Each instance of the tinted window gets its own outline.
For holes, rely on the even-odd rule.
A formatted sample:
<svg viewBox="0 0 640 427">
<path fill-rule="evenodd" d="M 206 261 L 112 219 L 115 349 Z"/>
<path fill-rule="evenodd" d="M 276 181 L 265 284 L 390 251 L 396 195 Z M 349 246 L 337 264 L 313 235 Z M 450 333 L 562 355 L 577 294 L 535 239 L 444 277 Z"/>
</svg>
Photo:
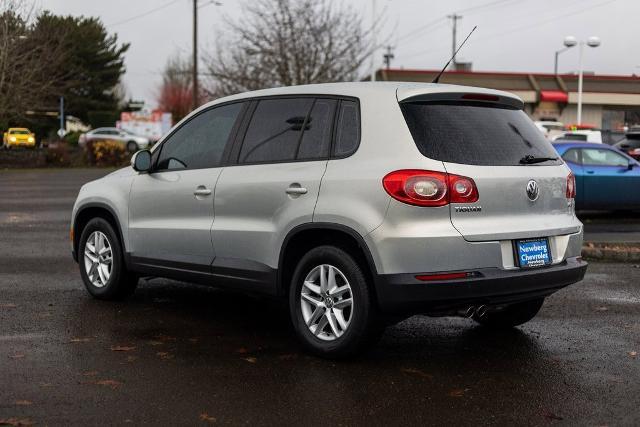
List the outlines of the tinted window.
<svg viewBox="0 0 640 427">
<path fill-rule="evenodd" d="M 593 149 L 589 148 L 582 150 L 582 154 L 583 164 L 587 165 L 604 166 L 628 166 L 629 161 L 626 157 L 614 151 L 605 149 Z"/>
<path fill-rule="evenodd" d="M 588 136 L 583 134 L 566 134 L 562 136 L 562 139 L 566 140 L 577 141 L 586 141 L 588 140 Z"/>
<path fill-rule="evenodd" d="M 576 149 L 568 149 L 562 156 L 562 157 L 565 161 L 570 162 L 575 164 L 579 164 L 580 163 L 579 156 L 579 151 Z"/>
<path fill-rule="evenodd" d="M 466 104 L 405 103 L 400 106 L 417 147 L 423 155 L 432 159 L 455 163 L 477 165 L 520 165 L 520 159 L 528 155 L 539 157 L 558 157 L 556 151 L 525 113 L 521 110 Z M 537 163 L 543 165 L 559 164 L 560 160 Z"/>
<path fill-rule="evenodd" d="M 239 159 L 239 163 L 268 162 L 274 162 L 294 160 L 302 132 L 305 119 L 308 114 L 313 102 L 312 98 L 287 99 L 269 99 L 259 101 L 246 133 L 241 150 Z"/>
<path fill-rule="evenodd" d="M 219 167 L 225 147 L 237 118 L 242 108 L 243 103 L 235 103 L 205 111 L 187 122 L 169 137 L 162 145 L 157 164 L 155 170 L 188 169 Z"/>
<path fill-rule="evenodd" d="M 621 148 L 629 149 L 630 148 L 640 148 L 640 135 L 627 135 L 626 138 L 619 142 L 615 144 L 616 147 Z"/>
<path fill-rule="evenodd" d="M 360 123 L 358 106 L 357 102 L 351 101 L 342 101 L 340 107 L 338 114 L 338 119 L 334 152 L 333 154 L 338 157 L 346 156 L 352 154 L 357 148 L 360 138 Z"/>
<path fill-rule="evenodd" d="M 308 118 L 298 150 L 296 159 L 300 160 L 307 159 L 324 159 L 328 158 L 331 139 L 331 135 L 334 111 L 337 101 L 330 99 L 317 99 L 314 103 Z"/>
</svg>

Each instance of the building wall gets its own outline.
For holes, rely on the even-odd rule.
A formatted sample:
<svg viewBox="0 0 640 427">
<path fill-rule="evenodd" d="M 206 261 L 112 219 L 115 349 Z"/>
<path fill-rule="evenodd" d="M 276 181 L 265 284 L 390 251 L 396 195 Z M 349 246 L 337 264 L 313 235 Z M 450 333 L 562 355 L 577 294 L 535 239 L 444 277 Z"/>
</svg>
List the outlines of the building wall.
<svg viewBox="0 0 640 427">
<path fill-rule="evenodd" d="M 585 124 L 595 125 L 597 127 L 602 127 L 603 109 L 602 105 L 583 105 L 582 112 L 582 123 Z M 566 124 L 573 124 L 577 123 L 577 105 L 573 104 L 570 104 L 565 107 L 560 116 L 559 121 L 560 121 Z"/>
</svg>

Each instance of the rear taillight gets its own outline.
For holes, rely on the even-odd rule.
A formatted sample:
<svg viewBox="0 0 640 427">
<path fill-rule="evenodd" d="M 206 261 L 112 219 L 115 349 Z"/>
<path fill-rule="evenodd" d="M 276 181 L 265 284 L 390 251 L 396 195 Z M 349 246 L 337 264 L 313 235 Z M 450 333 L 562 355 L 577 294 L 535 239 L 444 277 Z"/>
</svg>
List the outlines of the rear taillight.
<svg viewBox="0 0 640 427">
<path fill-rule="evenodd" d="M 412 170 L 400 170 L 389 173 L 383 179 L 383 186 L 387 193 L 397 200 L 411 205 L 435 207 L 444 206 L 450 203 L 475 203 L 479 198 L 477 187 L 471 178 L 441 172 L 410 169 Z"/>
<path fill-rule="evenodd" d="M 566 190 L 566 198 L 569 199 L 575 199 L 576 195 L 576 186 L 575 177 L 571 171 L 567 177 Z"/>
</svg>

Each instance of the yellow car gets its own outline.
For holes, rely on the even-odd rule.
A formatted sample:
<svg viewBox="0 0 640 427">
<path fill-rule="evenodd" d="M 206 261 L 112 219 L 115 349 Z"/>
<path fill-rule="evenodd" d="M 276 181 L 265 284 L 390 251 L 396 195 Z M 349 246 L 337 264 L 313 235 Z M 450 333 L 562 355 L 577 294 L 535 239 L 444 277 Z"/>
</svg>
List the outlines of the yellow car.
<svg viewBox="0 0 640 427">
<path fill-rule="evenodd" d="M 35 135 L 29 129 L 25 128 L 9 128 L 8 131 L 3 134 L 3 146 L 8 149 L 9 148 L 21 146 L 22 147 L 30 147 L 32 148 L 36 146 L 36 142 Z"/>
</svg>

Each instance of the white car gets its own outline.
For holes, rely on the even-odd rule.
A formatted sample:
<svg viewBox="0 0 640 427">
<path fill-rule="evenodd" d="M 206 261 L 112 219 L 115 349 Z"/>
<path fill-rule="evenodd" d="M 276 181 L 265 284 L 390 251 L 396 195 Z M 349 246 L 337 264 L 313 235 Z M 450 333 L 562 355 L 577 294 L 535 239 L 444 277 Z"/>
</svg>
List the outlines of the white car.
<svg viewBox="0 0 640 427">
<path fill-rule="evenodd" d="M 566 140 L 586 142 L 597 143 L 603 143 L 602 138 L 602 134 L 600 130 L 573 130 L 575 131 L 564 132 L 566 133 L 551 139 L 556 140 L 561 140 L 566 141 Z"/>
<path fill-rule="evenodd" d="M 289 86 L 233 95 L 210 102 L 187 116 L 152 149 L 136 152 L 130 166 L 82 186 L 71 216 L 71 248 L 88 292 L 98 299 L 118 299 L 133 293 L 140 277 L 163 277 L 283 298 L 297 337 L 310 352 L 325 357 L 346 357 L 364 349 L 379 337 L 385 324 L 416 314 L 468 316 L 488 328 L 511 328 L 535 317 L 547 296 L 582 279 L 588 266 L 581 257 L 582 225 L 574 213 L 575 181 L 571 171 L 523 111 L 523 100 L 506 92 L 463 86 L 382 82 Z"/>
<path fill-rule="evenodd" d="M 130 152 L 135 152 L 141 149 L 149 148 L 150 142 L 148 138 L 136 135 L 128 131 L 112 127 L 103 127 L 101 128 L 97 128 L 81 135 L 79 139 L 79 145 L 83 146 L 90 141 L 98 141 L 111 140 L 121 142 L 125 145 L 126 149 Z"/>
<path fill-rule="evenodd" d="M 553 121 L 547 121 L 544 120 L 540 121 L 535 121 L 534 123 L 548 139 L 553 139 L 565 133 L 565 128 L 563 122 Z"/>
</svg>

